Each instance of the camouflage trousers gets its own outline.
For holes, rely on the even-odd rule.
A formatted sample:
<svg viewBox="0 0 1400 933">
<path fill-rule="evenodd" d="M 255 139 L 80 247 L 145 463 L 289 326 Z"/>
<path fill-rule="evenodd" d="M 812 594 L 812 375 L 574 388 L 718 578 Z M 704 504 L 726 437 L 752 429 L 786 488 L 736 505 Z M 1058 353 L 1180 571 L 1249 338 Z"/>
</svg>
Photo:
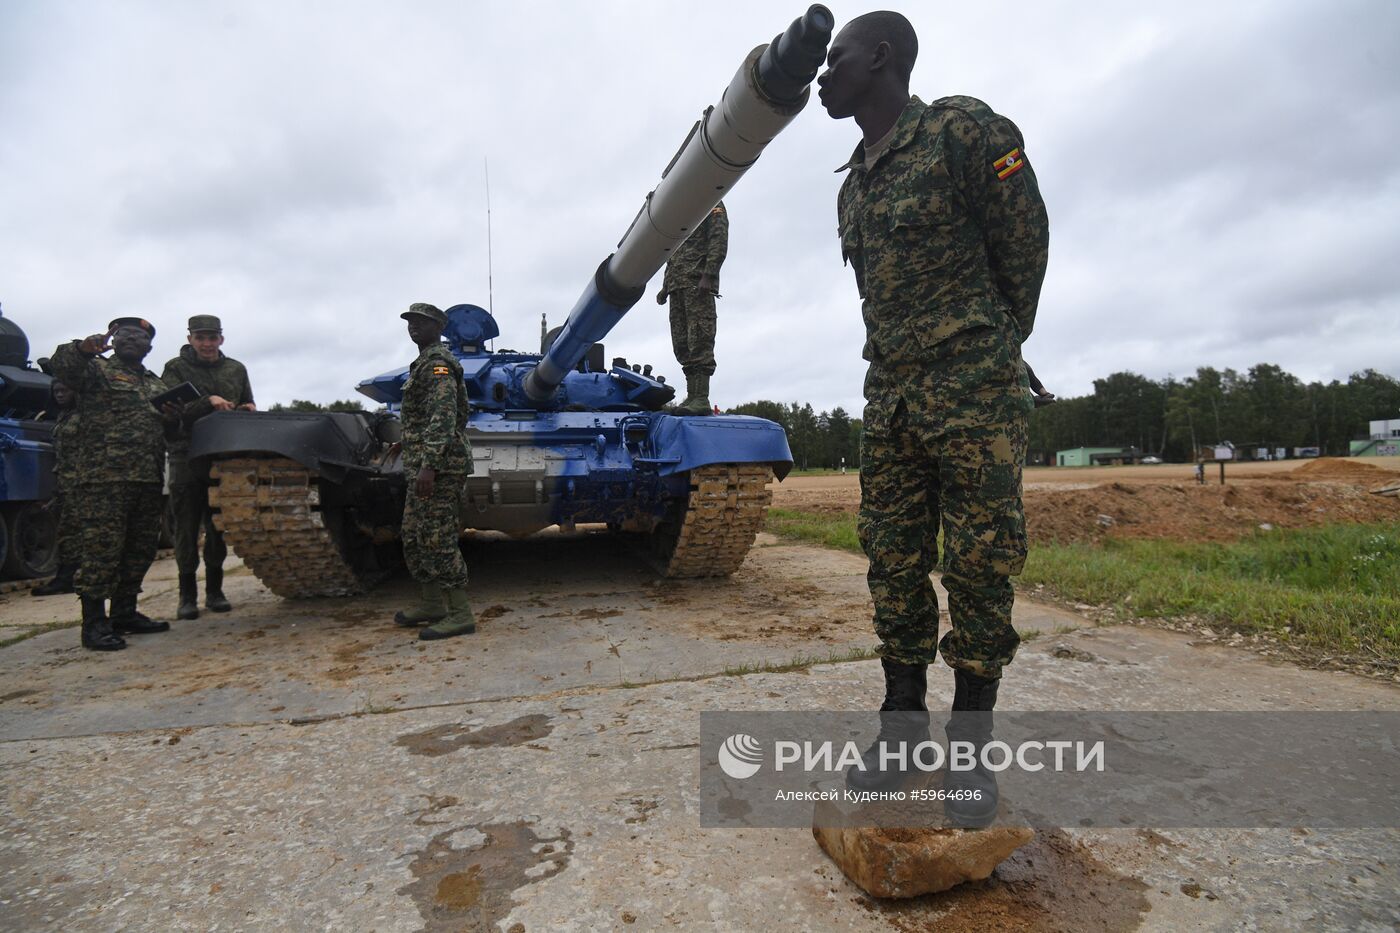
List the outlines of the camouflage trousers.
<svg viewBox="0 0 1400 933">
<path fill-rule="evenodd" d="M 402 534 L 405 559 L 411 574 L 416 581 L 451 588 L 465 587 L 468 582 L 468 572 L 459 547 L 460 517 L 466 494 L 465 477 L 457 474 L 438 474 L 432 496 L 427 499 L 418 498 L 413 488 L 414 476 L 408 475 L 409 486 L 403 515 Z"/>
<path fill-rule="evenodd" d="M 81 528 L 74 498 L 77 487 L 71 480 L 59 480 L 49 507 L 54 513 L 56 525 L 56 547 L 57 563 L 59 567 L 74 566 L 79 562 L 79 543 Z"/>
<path fill-rule="evenodd" d="M 1024 414 L 991 421 L 985 417 L 914 418 L 901 402 L 886 425 L 874 430 L 867 426 L 861 443 L 861 504 L 858 523 L 859 538 L 870 561 L 868 583 L 874 605 L 874 623 L 882 656 L 904 663 L 931 663 L 940 650 L 946 664 L 981 676 L 998 677 L 1013 657 L 1020 640 L 1011 623 L 1013 588 L 1009 578 L 1022 570 L 1028 549 L 1020 486 L 1029 430 Z M 938 641 L 939 609 L 929 573 L 934 569 L 939 529 L 943 535 L 943 584 L 947 588 L 951 631 Z"/>
<path fill-rule="evenodd" d="M 214 525 L 208 499 L 209 488 L 202 480 L 173 484 L 170 489 L 171 506 L 173 515 L 173 533 L 177 566 L 180 574 L 196 574 L 200 563 L 199 538 L 202 525 L 204 535 L 203 556 L 206 567 L 221 568 L 227 555 L 227 548 L 222 534 Z"/>
<path fill-rule="evenodd" d="M 105 484 L 80 484 L 64 506 L 72 506 L 81 529 L 78 542 L 79 569 L 75 577 L 75 589 L 80 596 L 104 599 L 138 594 L 145 575 L 154 559 L 159 541 L 161 517 L 161 485 L 153 483 L 120 482 Z"/>
<path fill-rule="evenodd" d="M 669 317 L 674 354 L 685 375 L 713 375 L 716 367 L 714 352 L 716 333 L 716 307 L 714 293 L 694 289 L 679 289 L 669 292 Z"/>
</svg>

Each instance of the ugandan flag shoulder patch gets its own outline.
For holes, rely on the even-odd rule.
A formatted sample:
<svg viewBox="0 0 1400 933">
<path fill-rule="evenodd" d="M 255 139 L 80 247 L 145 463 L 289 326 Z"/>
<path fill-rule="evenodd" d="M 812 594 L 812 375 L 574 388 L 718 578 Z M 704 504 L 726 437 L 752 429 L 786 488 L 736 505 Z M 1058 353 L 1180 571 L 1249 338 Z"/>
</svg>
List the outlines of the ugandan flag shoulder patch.
<svg viewBox="0 0 1400 933">
<path fill-rule="evenodd" d="M 434 376 L 451 375 L 451 369 L 445 365 L 434 365 L 432 372 Z"/>
<path fill-rule="evenodd" d="M 993 168 L 999 180 L 1005 180 L 1020 170 L 1026 162 L 1019 147 L 1011 150 L 993 163 Z"/>
</svg>

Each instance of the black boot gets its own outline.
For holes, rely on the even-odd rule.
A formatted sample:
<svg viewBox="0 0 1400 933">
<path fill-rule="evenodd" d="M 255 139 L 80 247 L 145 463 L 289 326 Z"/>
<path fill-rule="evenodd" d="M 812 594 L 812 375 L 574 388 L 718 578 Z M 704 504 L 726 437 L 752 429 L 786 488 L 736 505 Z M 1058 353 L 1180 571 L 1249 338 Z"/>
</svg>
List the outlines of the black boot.
<svg viewBox="0 0 1400 933">
<path fill-rule="evenodd" d="M 85 649 L 100 651 L 115 651 L 126 648 L 126 642 L 114 634 L 105 613 L 103 600 L 98 597 L 81 597 L 82 615 L 81 642 Z"/>
<path fill-rule="evenodd" d="M 954 714 L 944 728 L 949 745 L 948 754 L 949 768 L 945 773 L 944 790 L 960 793 L 957 798 L 950 796 L 944 800 L 945 816 L 956 826 L 967 828 L 981 828 L 989 825 L 995 818 L 999 803 L 998 787 L 995 774 L 984 766 L 981 760 L 983 749 L 992 739 L 993 715 L 1000 678 L 987 678 L 959 669 L 955 671 L 955 691 L 952 709 Z M 954 755 L 953 742 L 970 743 L 976 762 L 972 770 L 955 770 L 951 767 Z"/>
<path fill-rule="evenodd" d="M 155 621 L 137 610 L 137 596 L 133 594 L 124 596 L 113 596 L 111 603 L 110 624 L 113 632 L 119 635 L 126 634 L 149 634 L 165 632 L 171 628 L 167 621 Z"/>
<path fill-rule="evenodd" d="M 906 664 L 888 659 L 881 659 L 885 680 L 885 698 L 880 708 L 880 729 L 877 738 L 862 754 L 863 768 L 852 768 L 846 775 L 847 786 L 855 790 L 870 791 L 894 790 L 903 786 L 908 778 L 917 773 L 912 767 L 914 746 L 928 740 L 928 719 L 925 699 L 927 664 Z M 887 768 L 881 759 L 882 748 L 895 752 L 900 742 L 905 743 L 904 767 L 900 767 L 898 759 L 890 761 Z"/>
<path fill-rule="evenodd" d="M 223 572 L 222 566 L 215 567 L 206 563 L 206 595 L 205 606 L 212 611 L 222 613 L 231 611 L 231 605 L 222 592 Z"/>
<path fill-rule="evenodd" d="M 199 618 L 197 581 L 195 573 L 179 573 L 179 605 L 177 611 L 177 618 L 184 620 L 193 620 Z"/>
<path fill-rule="evenodd" d="M 74 576 L 78 566 L 71 564 L 60 564 L 57 569 L 53 578 L 46 583 L 31 589 L 31 596 L 43 596 L 74 593 Z"/>
</svg>

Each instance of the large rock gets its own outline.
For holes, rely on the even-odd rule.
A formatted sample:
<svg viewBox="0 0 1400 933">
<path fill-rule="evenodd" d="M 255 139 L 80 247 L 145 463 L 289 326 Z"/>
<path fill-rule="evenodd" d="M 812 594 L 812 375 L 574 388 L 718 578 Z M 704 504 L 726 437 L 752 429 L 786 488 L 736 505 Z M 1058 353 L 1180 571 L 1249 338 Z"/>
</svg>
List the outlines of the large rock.
<svg viewBox="0 0 1400 933">
<path fill-rule="evenodd" d="M 1018 848 L 1033 839 L 1034 831 L 1024 827 L 994 827 L 978 830 L 930 827 L 897 827 L 870 825 L 875 822 L 888 822 L 888 813 L 874 814 L 856 803 L 823 800 L 814 805 L 813 834 L 820 846 L 851 881 L 872 896 L 884 898 L 906 898 L 946 890 L 967 881 L 984 879 Z"/>
</svg>

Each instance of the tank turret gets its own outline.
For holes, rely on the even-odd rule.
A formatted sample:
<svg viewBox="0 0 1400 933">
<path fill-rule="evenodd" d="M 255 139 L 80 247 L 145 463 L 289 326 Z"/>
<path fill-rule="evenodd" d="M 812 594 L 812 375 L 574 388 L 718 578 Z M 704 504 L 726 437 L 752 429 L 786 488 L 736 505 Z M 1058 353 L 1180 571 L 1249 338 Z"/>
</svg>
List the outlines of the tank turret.
<svg viewBox="0 0 1400 933">
<path fill-rule="evenodd" d="M 545 528 L 595 524 L 631 538 L 665 576 L 700 577 L 730 574 L 740 566 L 763 522 L 771 495 L 767 483 L 788 473 L 793 459 L 781 426 L 748 416 L 682 417 L 663 411 L 676 392 L 652 366 L 618 357 L 608 366 L 600 340 L 639 298 L 649 280 L 805 104 L 834 24 L 826 7 L 814 6 L 772 42 L 750 52 L 717 103 L 694 125 L 614 252 L 600 265 L 558 332 L 544 330 L 538 354 L 489 348 L 500 329 L 490 312 L 476 304 L 451 305 L 443 340 L 462 365 L 471 411 L 467 426 L 473 457 L 463 528 L 500 531 L 520 537 Z M 195 424 L 190 454 L 211 460 L 217 524 L 252 571 L 277 594 L 294 597 L 353 593 L 370 584 L 400 559 L 399 530 L 406 488 L 394 442 L 407 367 L 362 380 L 357 390 L 384 407 L 378 414 L 214 412 Z"/>
</svg>

